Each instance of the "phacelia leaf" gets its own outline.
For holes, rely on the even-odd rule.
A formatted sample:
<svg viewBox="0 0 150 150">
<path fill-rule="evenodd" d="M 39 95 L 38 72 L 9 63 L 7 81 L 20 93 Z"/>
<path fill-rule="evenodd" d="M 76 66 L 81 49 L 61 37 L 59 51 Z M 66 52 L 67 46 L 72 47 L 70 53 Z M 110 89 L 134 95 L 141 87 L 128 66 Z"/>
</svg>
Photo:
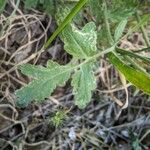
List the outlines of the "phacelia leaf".
<svg viewBox="0 0 150 150">
<path fill-rule="evenodd" d="M 80 66 L 80 70 L 77 70 L 73 76 L 72 82 L 73 90 L 73 91 L 75 95 L 75 104 L 80 108 L 84 108 L 91 100 L 92 92 L 96 87 L 96 77 L 94 76 L 94 72 L 92 71 L 93 65 L 93 63 L 86 63 L 88 64 L 84 64 L 81 68 Z"/>
<path fill-rule="evenodd" d="M 50 96 L 53 91 L 57 86 L 64 85 L 64 84 L 70 77 L 71 73 L 74 73 L 72 77 L 72 81 L 73 91 L 75 95 L 75 103 L 81 108 L 83 108 L 90 102 L 92 93 L 91 93 L 96 87 L 96 79 L 93 72 L 93 68 L 95 61 L 95 59 L 91 61 L 86 61 L 90 56 L 90 59 L 95 54 L 97 49 L 96 46 L 96 41 L 97 37 L 94 23 L 92 22 L 84 26 L 82 30 L 77 29 L 75 26 L 68 26 L 65 30 L 65 31 L 62 35 L 62 40 L 64 40 L 65 48 L 66 51 L 74 57 L 72 58 L 77 58 L 74 60 L 78 60 L 80 59 L 82 64 L 70 65 L 72 64 L 68 65 L 62 66 L 57 63 L 52 61 L 48 61 L 47 66 L 48 67 L 37 66 L 29 64 L 27 64 L 20 66 L 21 72 L 26 75 L 34 79 L 26 86 L 21 89 L 16 91 L 16 95 L 18 98 L 17 102 L 19 106 L 24 107 L 28 105 L 31 101 L 41 101 Z"/>
<path fill-rule="evenodd" d="M 39 101 L 43 100 L 47 97 L 50 96 L 53 91 L 56 87 L 57 86 L 64 85 L 66 81 L 70 78 L 70 74 L 71 72 L 69 68 L 71 67 L 69 66 L 62 66 L 52 61 L 48 61 L 46 69 L 45 67 L 41 67 L 28 64 L 22 65 L 21 68 L 22 73 L 23 73 L 26 75 L 31 76 L 34 80 L 26 86 L 16 91 L 16 95 L 18 98 L 17 102 L 19 106 L 23 107 L 28 105 L 32 100 Z"/>
<path fill-rule="evenodd" d="M 97 49 L 96 45 L 97 39 L 96 27 L 94 23 L 92 22 L 90 22 L 85 25 L 82 30 L 80 30 L 73 25 L 68 25 L 70 26 L 66 27 L 62 33 L 62 40 L 63 40 L 65 44 L 64 47 L 66 51 L 74 57 L 81 59 L 87 59 L 87 58 L 92 56 L 96 53 Z"/>
</svg>

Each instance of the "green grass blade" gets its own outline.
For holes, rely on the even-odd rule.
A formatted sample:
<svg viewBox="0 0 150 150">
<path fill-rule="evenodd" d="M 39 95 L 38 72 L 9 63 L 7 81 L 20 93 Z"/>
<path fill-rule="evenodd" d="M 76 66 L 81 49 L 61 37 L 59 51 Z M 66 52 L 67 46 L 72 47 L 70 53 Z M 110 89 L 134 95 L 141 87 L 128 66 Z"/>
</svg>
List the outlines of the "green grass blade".
<svg viewBox="0 0 150 150">
<path fill-rule="evenodd" d="M 135 52 L 125 50 L 120 48 L 117 48 L 116 51 L 121 54 L 124 55 L 126 55 L 132 57 L 136 59 L 139 59 L 143 61 L 144 62 L 149 65 L 150 63 L 150 58 L 145 56 L 143 56 L 139 54 L 133 53 Z"/>
<path fill-rule="evenodd" d="M 44 47 L 46 49 L 56 37 L 66 26 L 73 18 L 80 10 L 86 3 L 88 0 L 80 0 L 68 15 L 64 20 L 59 26 L 53 34 L 45 44 Z"/>
<path fill-rule="evenodd" d="M 127 65 L 121 60 L 119 58 L 116 54 L 111 52 L 111 53 L 108 54 L 108 57 L 110 61 L 119 71 L 125 75 L 126 79 L 141 90 L 150 95 L 150 75 L 139 70 L 137 70 Z"/>
<path fill-rule="evenodd" d="M 6 4 L 7 0 L 0 0 L 0 15 L 2 13 Z"/>
</svg>

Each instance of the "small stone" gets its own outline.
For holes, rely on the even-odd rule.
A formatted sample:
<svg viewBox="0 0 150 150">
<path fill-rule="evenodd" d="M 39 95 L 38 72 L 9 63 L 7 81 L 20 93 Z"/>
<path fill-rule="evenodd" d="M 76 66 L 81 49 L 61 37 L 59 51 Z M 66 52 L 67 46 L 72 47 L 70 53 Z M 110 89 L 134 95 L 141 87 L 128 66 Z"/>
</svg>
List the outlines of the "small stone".
<svg viewBox="0 0 150 150">
<path fill-rule="evenodd" d="M 122 130 L 121 133 L 124 137 L 129 137 L 129 135 L 128 131 L 124 130 Z"/>
<path fill-rule="evenodd" d="M 73 127 L 70 129 L 69 135 L 68 135 L 71 140 L 75 140 L 76 138 L 76 134 Z"/>
</svg>

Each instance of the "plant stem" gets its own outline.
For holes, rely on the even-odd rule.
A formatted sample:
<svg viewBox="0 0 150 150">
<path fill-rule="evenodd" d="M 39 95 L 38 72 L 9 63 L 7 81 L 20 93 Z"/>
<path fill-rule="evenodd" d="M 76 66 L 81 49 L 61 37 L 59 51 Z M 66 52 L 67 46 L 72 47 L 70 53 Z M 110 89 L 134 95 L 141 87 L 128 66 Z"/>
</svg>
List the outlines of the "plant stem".
<svg viewBox="0 0 150 150">
<path fill-rule="evenodd" d="M 140 29 L 141 29 L 143 36 L 144 39 L 147 46 L 150 47 L 150 43 L 149 38 L 147 34 L 143 25 L 141 25 Z M 137 11 L 135 15 L 138 23 L 142 20 L 141 19 Z"/>
<path fill-rule="evenodd" d="M 80 10 L 86 3 L 88 0 L 80 0 L 76 5 L 71 11 L 61 24 L 60 24 L 53 34 L 48 40 L 45 44 L 44 47 L 45 49 L 48 48 L 48 47 L 51 43 L 62 30 L 66 27 L 68 23 L 70 23 L 73 18 Z"/>
<path fill-rule="evenodd" d="M 145 51 L 150 51 L 150 47 L 146 47 L 148 48 L 144 48 L 139 50 L 136 50 L 133 52 L 137 53 Z"/>
<path fill-rule="evenodd" d="M 93 61 L 102 56 L 111 52 L 115 49 L 115 45 L 111 47 L 96 54 L 88 58 L 84 61 L 79 64 L 80 65 L 72 66 L 73 67 L 68 70 L 73 70 L 78 69 L 87 63 L 91 61 Z M 72 62 L 71 61 L 71 63 L 72 63 Z"/>
<path fill-rule="evenodd" d="M 136 69 L 146 73 L 147 74 L 149 74 L 145 71 L 146 70 L 141 67 L 136 63 L 134 63 L 136 62 L 132 60 L 129 56 L 125 56 L 126 60 L 129 62 L 131 62 L 129 63 L 133 65 L 132 66 Z"/>
<path fill-rule="evenodd" d="M 130 56 L 137 59 L 138 57 L 140 59 L 149 65 L 150 63 L 150 58 L 143 56 L 140 55 L 132 52 L 130 51 L 125 50 L 120 48 L 116 48 L 116 51 L 120 53 L 121 54 Z"/>
<path fill-rule="evenodd" d="M 108 19 L 107 9 L 107 5 L 105 1 L 106 0 L 103 1 L 104 11 L 104 19 L 107 31 L 107 35 L 108 41 L 111 46 L 114 44 L 114 41 L 112 37 L 109 24 Z"/>
</svg>

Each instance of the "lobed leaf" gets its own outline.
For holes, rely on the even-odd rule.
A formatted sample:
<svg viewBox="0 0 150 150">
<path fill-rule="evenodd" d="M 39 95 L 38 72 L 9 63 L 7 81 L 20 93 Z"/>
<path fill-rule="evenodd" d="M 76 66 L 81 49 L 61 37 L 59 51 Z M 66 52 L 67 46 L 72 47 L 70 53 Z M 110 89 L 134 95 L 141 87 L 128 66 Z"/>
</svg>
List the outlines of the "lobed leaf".
<svg viewBox="0 0 150 150">
<path fill-rule="evenodd" d="M 40 1 L 43 6 L 43 10 L 44 8 L 45 12 L 51 15 L 55 14 L 54 13 L 55 8 L 55 4 L 54 0 L 40 0 Z"/>
<path fill-rule="evenodd" d="M 23 107 L 28 105 L 31 101 L 35 100 L 36 101 L 40 101 L 49 96 L 57 86 L 62 85 L 70 78 L 70 75 L 73 70 L 79 68 L 79 70 L 75 71 L 72 82 L 73 90 L 75 94 L 75 100 L 77 105 L 81 108 L 85 107 L 87 103 L 91 100 L 91 91 L 95 89 L 96 85 L 96 80 L 92 71 L 92 69 L 93 63 L 83 63 L 81 66 L 80 64 L 74 67 L 70 66 L 71 65 L 62 66 L 57 63 L 52 61 L 48 61 L 47 66 L 48 67 L 36 66 L 29 64 L 27 64 L 20 66 L 22 73 L 33 78 L 33 81 L 26 86 L 16 92 L 16 96 L 19 97 L 17 101 L 19 106 Z M 84 26 L 82 30 L 77 29 L 73 26 L 68 26 L 62 36 L 65 44 L 65 47 L 66 51 L 73 55 L 73 57 L 77 57 L 77 59 L 86 59 L 94 55 L 97 49 L 96 46 L 96 41 L 97 37 L 95 29 L 95 24 L 92 22 Z"/>
<path fill-rule="evenodd" d="M 74 25 L 73 25 L 66 27 L 62 33 L 62 36 L 61 36 L 65 44 L 64 47 L 66 51 L 74 57 L 81 59 L 87 59 L 87 58 L 92 56 L 96 53 L 97 49 L 96 45 L 97 39 L 96 27 L 94 23 L 92 22 L 90 22 L 85 25 L 82 30 L 77 29 Z"/>
<path fill-rule="evenodd" d="M 73 75 L 72 83 L 73 89 L 73 91 L 75 95 L 75 104 L 80 108 L 84 108 L 91 100 L 91 96 L 92 96 L 91 92 L 96 88 L 96 77 L 94 75 L 93 70 L 92 72 L 93 63 L 88 63 L 84 65 Z"/>
<path fill-rule="evenodd" d="M 40 101 L 49 96 L 58 85 L 64 85 L 66 81 L 70 78 L 70 72 L 71 74 L 70 67 L 71 66 L 62 66 L 52 61 L 48 61 L 47 66 L 46 68 L 42 67 L 35 66 L 28 64 L 22 65 L 21 67 L 21 71 L 26 75 L 30 76 L 35 79 L 29 84 L 21 89 L 17 90 L 16 93 L 17 98 L 18 96 L 17 102 L 19 106 L 23 107 L 27 106 L 30 102 L 34 100 L 36 101 Z"/>
</svg>

